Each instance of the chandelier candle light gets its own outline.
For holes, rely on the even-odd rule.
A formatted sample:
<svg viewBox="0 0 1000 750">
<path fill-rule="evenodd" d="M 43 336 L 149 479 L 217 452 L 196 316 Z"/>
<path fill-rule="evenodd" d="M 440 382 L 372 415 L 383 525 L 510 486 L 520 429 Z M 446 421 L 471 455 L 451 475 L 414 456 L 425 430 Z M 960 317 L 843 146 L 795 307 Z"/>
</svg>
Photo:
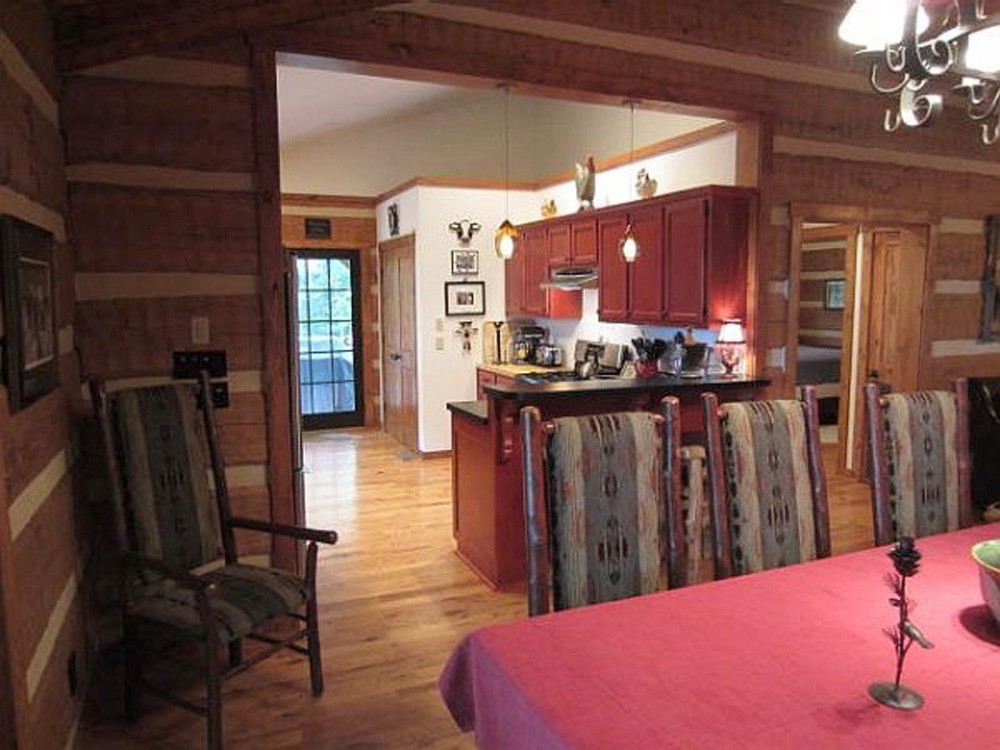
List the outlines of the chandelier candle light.
<svg viewBox="0 0 1000 750">
<path fill-rule="evenodd" d="M 986 13 L 984 0 L 856 0 L 839 28 L 840 39 L 862 47 L 856 54 L 870 63 L 870 83 L 877 92 L 898 98 L 898 104 L 886 112 L 884 127 L 889 133 L 898 130 L 900 126 L 917 127 L 930 125 L 941 115 L 948 88 L 965 98 L 967 117 L 981 125 L 981 141 L 990 147 L 1000 141 L 1000 13 Z"/>
</svg>

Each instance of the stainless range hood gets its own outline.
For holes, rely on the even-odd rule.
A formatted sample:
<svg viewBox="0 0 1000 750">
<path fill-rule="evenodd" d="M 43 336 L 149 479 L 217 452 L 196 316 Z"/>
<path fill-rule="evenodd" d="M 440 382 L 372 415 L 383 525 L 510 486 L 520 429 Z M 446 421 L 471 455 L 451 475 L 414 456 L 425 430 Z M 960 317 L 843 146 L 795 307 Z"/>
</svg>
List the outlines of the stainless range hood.
<svg viewBox="0 0 1000 750">
<path fill-rule="evenodd" d="M 597 269 L 593 267 L 572 267 L 555 269 L 551 270 L 550 280 L 539 285 L 543 288 L 571 291 L 596 288 L 598 277 Z"/>
</svg>

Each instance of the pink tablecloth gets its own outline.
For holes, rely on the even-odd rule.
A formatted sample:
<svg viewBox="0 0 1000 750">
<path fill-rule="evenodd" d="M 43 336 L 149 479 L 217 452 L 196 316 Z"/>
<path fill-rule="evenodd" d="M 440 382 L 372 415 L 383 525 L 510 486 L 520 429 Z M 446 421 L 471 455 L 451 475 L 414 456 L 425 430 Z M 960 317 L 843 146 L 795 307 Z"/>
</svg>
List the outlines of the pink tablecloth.
<svg viewBox="0 0 1000 750">
<path fill-rule="evenodd" d="M 919 540 L 924 564 L 908 587 L 916 605 L 912 618 L 936 644 L 935 650 L 911 649 L 903 681 L 925 695 L 927 705 L 918 712 L 899 712 L 875 704 L 865 693 L 870 682 L 893 679 L 893 648 L 881 629 L 893 624 L 897 611 L 889 606 L 884 574 L 892 567 L 882 548 L 740 578 L 483 629 L 465 638 L 455 650 L 439 681 L 441 692 L 459 727 L 474 731 L 480 749 L 635 748 L 907 748 L 994 748 L 1000 743 L 1000 633 L 982 602 L 976 566 L 968 554 L 973 542 L 1000 536 L 1000 524 Z"/>
</svg>

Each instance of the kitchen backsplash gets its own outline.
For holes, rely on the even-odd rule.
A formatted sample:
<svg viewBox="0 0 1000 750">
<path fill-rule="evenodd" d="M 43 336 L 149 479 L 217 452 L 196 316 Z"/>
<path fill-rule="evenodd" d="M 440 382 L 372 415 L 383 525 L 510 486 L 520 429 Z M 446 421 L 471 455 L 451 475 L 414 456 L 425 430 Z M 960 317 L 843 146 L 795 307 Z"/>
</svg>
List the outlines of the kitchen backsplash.
<svg viewBox="0 0 1000 750">
<path fill-rule="evenodd" d="M 560 320 L 539 318 L 536 322 L 549 330 L 552 341 L 563 347 L 565 355 L 571 359 L 575 340 L 579 339 L 598 340 L 629 345 L 632 339 L 637 337 L 658 338 L 670 341 L 680 329 L 669 327 L 648 325 L 644 326 L 619 323 L 609 323 L 600 321 L 597 315 L 598 293 L 597 289 L 587 289 L 582 291 L 582 314 L 580 320 Z M 718 333 L 705 329 L 695 329 L 694 336 L 697 341 L 714 345 Z"/>
</svg>

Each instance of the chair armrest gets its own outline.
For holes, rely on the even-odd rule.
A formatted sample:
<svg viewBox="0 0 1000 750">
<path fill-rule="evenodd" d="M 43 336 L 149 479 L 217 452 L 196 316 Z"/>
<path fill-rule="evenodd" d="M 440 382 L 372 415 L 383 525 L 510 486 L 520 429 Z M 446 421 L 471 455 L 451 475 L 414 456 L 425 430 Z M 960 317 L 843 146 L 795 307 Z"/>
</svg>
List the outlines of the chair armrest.
<svg viewBox="0 0 1000 750">
<path fill-rule="evenodd" d="M 126 565 L 137 568 L 141 568 L 155 572 L 176 583 L 186 588 L 192 589 L 197 593 L 208 593 L 215 588 L 215 584 L 185 570 L 178 569 L 166 564 L 162 561 L 132 552 L 123 552 L 122 556 Z"/>
<path fill-rule="evenodd" d="M 265 532 L 277 535 L 290 537 L 303 540 L 331 544 L 336 544 L 338 537 L 336 532 L 331 530 L 320 530 L 274 523 L 259 520 L 240 517 L 231 517 L 229 523 L 233 527 Z"/>
</svg>

